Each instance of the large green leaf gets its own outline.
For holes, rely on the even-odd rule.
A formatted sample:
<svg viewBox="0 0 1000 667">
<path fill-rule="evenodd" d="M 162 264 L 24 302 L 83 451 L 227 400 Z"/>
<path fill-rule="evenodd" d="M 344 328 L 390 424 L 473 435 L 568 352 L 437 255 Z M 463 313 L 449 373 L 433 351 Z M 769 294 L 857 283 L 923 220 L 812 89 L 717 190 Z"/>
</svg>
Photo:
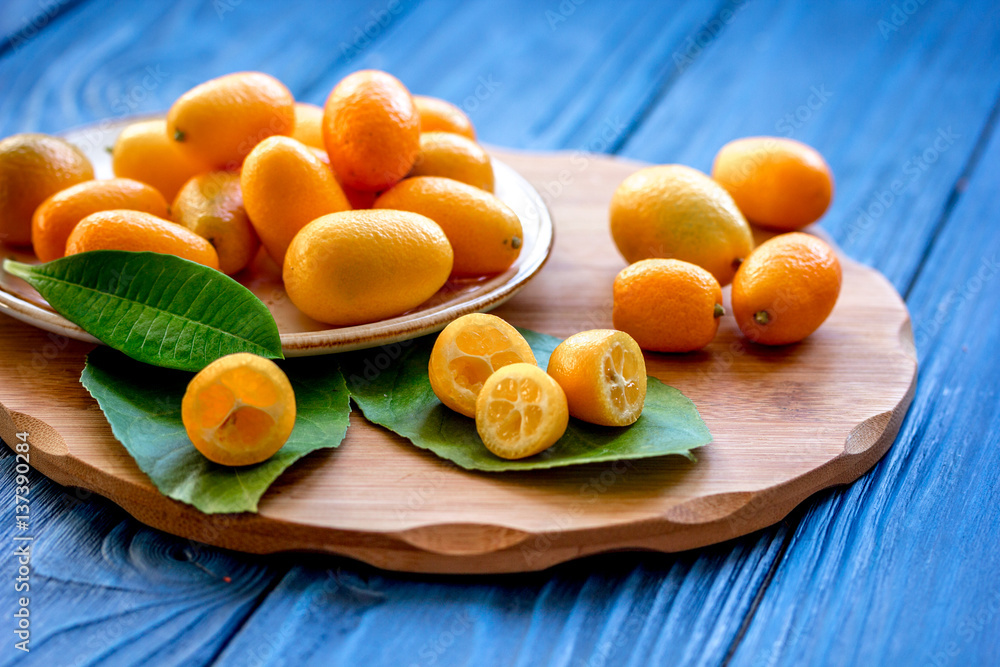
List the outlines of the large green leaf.
<svg viewBox="0 0 1000 667">
<path fill-rule="evenodd" d="M 192 374 L 180 371 L 151 367 L 132 360 L 108 348 L 99 347 L 88 355 L 81 382 L 98 402 L 115 434 L 158 489 L 169 497 L 192 505 L 205 513 L 256 512 L 258 500 L 277 477 L 290 465 L 307 454 L 319 449 L 339 446 L 347 431 L 350 410 L 349 395 L 334 357 L 287 360 L 281 363 L 295 391 L 297 410 L 295 426 L 287 443 L 267 461 L 252 466 L 228 467 L 212 463 L 196 450 L 186 434 L 181 417 L 181 400 Z"/>
<path fill-rule="evenodd" d="M 34 286 L 57 312 L 103 342 L 137 360 L 162 367 L 197 371 L 218 358 L 235 352 L 247 352 L 270 358 L 282 358 L 282 350 L 278 330 L 270 311 L 254 294 L 231 278 L 211 268 L 171 255 L 157 253 L 102 250 L 77 254 L 39 265 L 29 265 L 7 260 L 3 268 Z"/>
<path fill-rule="evenodd" d="M 578 464 L 679 454 L 692 458 L 690 451 L 711 442 L 711 436 L 693 403 L 677 390 L 649 377 L 646 401 L 642 417 L 633 426 L 621 428 L 601 427 L 572 419 L 565 435 L 552 447 L 533 457 L 514 461 L 498 458 L 486 449 L 476 431 L 474 420 L 456 413 L 442 405 L 431 388 L 426 371 L 435 335 L 379 348 L 341 355 L 341 368 L 352 396 L 366 418 L 407 438 L 417 446 L 426 449 L 467 469 L 494 471 L 541 469 Z M 543 369 L 560 339 L 522 329 Z"/>
</svg>

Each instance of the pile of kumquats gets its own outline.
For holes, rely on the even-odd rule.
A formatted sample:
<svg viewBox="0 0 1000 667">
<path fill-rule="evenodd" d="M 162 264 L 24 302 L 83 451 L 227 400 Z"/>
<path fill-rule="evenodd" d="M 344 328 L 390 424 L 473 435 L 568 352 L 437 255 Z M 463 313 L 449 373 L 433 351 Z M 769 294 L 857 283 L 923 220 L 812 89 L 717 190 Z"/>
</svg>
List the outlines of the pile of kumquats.
<svg viewBox="0 0 1000 667">
<path fill-rule="evenodd" d="M 424 303 L 451 278 L 502 273 L 518 259 L 524 237 L 518 216 L 493 194 L 494 169 L 466 114 L 442 99 L 412 95 L 400 81 L 386 72 L 367 70 L 349 74 L 334 87 L 323 108 L 298 102 L 279 80 L 260 72 L 234 73 L 198 85 L 177 99 L 164 119 L 136 122 L 123 130 L 112 150 L 114 178 L 95 180 L 92 165 L 78 149 L 56 136 L 19 134 L 0 141 L 0 240 L 11 246 L 30 246 L 43 263 L 86 251 L 107 249 L 169 253 L 235 275 L 261 254 L 278 264 L 289 299 L 306 315 L 335 327 L 368 323 L 399 315 Z M 520 458 L 538 453 L 561 438 L 570 416 L 604 426 L 626 426 L 640 418 L 647 388 L 643 351 L 684 353 L 702 348 L 715 337 L 723 313 L 721 286 L 732 283 L 732 309 L 742 333 L 755 342 L 777 346 L 803 340 L 826 320 L 840 292 L 841 272 L 835 253 L 821 239 L 796 231 L 821 217 L 831 202 L 834 181 L 823 158 L 812 148 L 787 139 L 757 137 L 734 141 L 719 150 L 711 177 L 681 164 L 639 169 L 619 186 L 610 203 L 611 236 L 629 265 L 614 280 L 613 330 L 583 331 L 560 344 L 543 372 L 521 333 L 500 318 L 482 313 L 460 317 L 443 330 L 434 346 L 428 370 L 433 391 L 447 407 L 473 418 L 485 445 L 499 457 Z M 267 459 L 286 442 L 295 420 L 295 400 L 289 382 L 275 362 L 240 353 L 214 361 L 191 380 L 181 411 L 193 444 L 212 461 L 244 466 Z M 755 249 L 749 222 L 781 233 Z"/>
</svg>

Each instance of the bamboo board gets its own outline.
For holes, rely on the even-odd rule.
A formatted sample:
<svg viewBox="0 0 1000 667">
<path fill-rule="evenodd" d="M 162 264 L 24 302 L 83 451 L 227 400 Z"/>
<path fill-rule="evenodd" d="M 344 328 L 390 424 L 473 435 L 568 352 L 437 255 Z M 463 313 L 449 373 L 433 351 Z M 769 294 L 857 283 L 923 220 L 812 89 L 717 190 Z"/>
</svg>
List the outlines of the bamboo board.
<svg viewBox="0 0 1000 667">
<path fill-rule="evenodd" d="M 340 449 L 313 453 L 288 470 L 262 498 L 257 515 L 208 515 L 161 495 L 114 437 L 99 408 L 79 382 L 84 356 L 92 346 L 51 334 L 8 317 L 0 317 L 0 436 L 10 444 L 21 430 L 30 433 L 30 464 L 58 483 L 86 488 L 111 499 L 145 524 L 197 541 L 252 553 L 303 550 L 342 554 L 388 569 L 418 572 L 467 573 L 530 571 L 598 552 L 632 549 L 678 551 L 723 541 L 774 524 L 816 490 L 853 481 L 870 468 L 891 446 L 915 389 L 916 362 L 908 311 L 893 287 L 877 272 L 843 257 L 844 284 L 836 309 L 821 329 L 801 344 L 771 349 L 744 341 L 730 315 L 724 316 L 717 339 L 703 351 L 687 355 L 647 355 L 648 372 L 683 391 L 698 407 L 715 440 L 696 452 L 697 463 L 678 456 L 521 473 L 487 474 L 466 472 L 353 414 L 347 437 Z M 556 226 L 555 250 L 546 267 L 520 294 L 494 312 L 517 325 L 558 336 L 610 325 L 612 279 L 624 265 L 607 231 L 607 207 L 615 187 L 640 164 L 595 156 L 494 152 L 536 186 L 550 207 Z"/>
</svg>

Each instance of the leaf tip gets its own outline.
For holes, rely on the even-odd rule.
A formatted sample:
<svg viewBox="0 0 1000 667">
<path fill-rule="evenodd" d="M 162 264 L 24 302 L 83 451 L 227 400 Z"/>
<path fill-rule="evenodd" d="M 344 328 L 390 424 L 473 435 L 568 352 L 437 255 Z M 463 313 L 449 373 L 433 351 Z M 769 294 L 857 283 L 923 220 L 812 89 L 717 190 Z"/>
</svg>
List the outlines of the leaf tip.
<svg viewBox="0 0 1000 667">
<path fill-rule="evenodd" d="M 3 270 L 10 274 L 21 278 L 27 280 L 32 271 L 32 267 L 29 265 L 10 258 L 4 259 L 2 264 Z"/>
</svg>

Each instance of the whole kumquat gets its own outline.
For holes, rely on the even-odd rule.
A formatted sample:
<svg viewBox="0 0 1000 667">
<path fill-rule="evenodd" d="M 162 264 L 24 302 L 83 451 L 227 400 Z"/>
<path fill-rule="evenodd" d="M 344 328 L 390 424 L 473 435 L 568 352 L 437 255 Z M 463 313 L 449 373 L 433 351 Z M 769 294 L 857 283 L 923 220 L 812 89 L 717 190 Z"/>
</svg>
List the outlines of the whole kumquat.
<svg viewBox="0 0 1000 667">
<path fill-rule="evenodd" d="M 420 137 L 420 153 L 409 176 L 437 176 L 450 178 L 490 192 L 494 190 L 494 173 L 490 157 L 482 147 L 464 136 L 448 132 L 423 132 Z"/>
<path fill-rule="evenodd" d="M 387 189 L 405 176 L 413 166 L 420 151 L 420 119 L 410 93 L 399 80 L 387 73 L 376 70 L 363 70 L 348 75 L 335 86 L 324 106 L 323 130 L 324 142 L 333 168 L 342 183 L 356 189 L 375 192 Z"/>
<path fill-rule="evenodd" d="M 244 208 L 239 173 L 221 171 L 202 174 L 191 179 L 182 187 L 173 204 L 171 211 L 173 220 L 209 241 L 218 253 L 220 270 L 227 274 L 234 274 L 246 267 L 258 252 L 260 242 Z"/>
<path fill-rule="evenodd" d="M 293 96 L 282 83 L 273 77 L 260 72 L 240 72 L 212 79 L 191 89 L 175 101 L 167 114 L 167 133 L 188 155 L 214 169 L 237 169 L 245 158 L 258 143 L 273 135 L 288 135 L 293 131 L 295 120 L 295 104 Z"/>
<path fill-rule="evenodd" d="M 802 232 L 793 232 L 774 237 L 759 246 L 741 266 L 733 282 L 732 293 L 732 305 L 737 324 L 745 336 L 755 342 L 770 345 L 782 345 L 801 341 L 818 329 L 831 313 L 839 295 L 842 279 L 842 270 L 837 256 L 829 245 L 817 237 Z"/>
<path fill-rule="evenodd" d="M 624 180 L 613 195 L 610 211 L 610 224 L 613 237 L 623 257 L 630 263 L 649 258 L 673 258 L 696 264 L 711 273 L 721 285 L 728 285 L 740 264 L 753 248 L 753 238 L 748 224 L 728 192 L 717 183 L 699 171 L 682 165 L 662 165 L 641 169 Z"/>
<path fill-rule="evenodd" d="M 523 230 L 520 220 L 514 212 L 496 196 L 481 189 L 447 178 L 431 176 L 419 176 L 405 179 L 381 195 L 374 203 L 374 208 L 404 210 L 421 214 L 436 222 L 444 231 L 454 251 L 454 275 L 459 276 L 471 276 L 502 272 L 509 268 L 519 257 L 523 243 Z"/>
<path fill-rule="evenodd" d="M 614 327 L 631 335 L 642 349 L 660 352 L 689 352 L 703 348 L 714 339 L 719 327 L 719 319 L 724 313 L 721 288 L 711 273 L 691 263 L 670 259 L 651 259 L 637 262 L 622 270 L 614 280 L 613 319 Z"/>
<path fill-rule="evenodd" d="M 214 268 L 219 269 L 218 254 L 209 242 L 181 225 L 140 211 L 128 210 L 110 210 L 94 213 L 84 218 L 72 231 L 66 245 L 66 256 L 96 250 L 148 251 L 170 254 Z"/>
<path fill-rule="evenodd" d="M 819 152 L 805 144 L 791 139 L 776 137 L 750 137 L 732 141 L 721 148 L 714 161 L 712 176 L 731 194 L 737 205 L 748 220 L 758 226 L 779 231 L 791 231 L 799 229 L 819 219 L 830 205 L 834 189 L 833 178 L 830 168 Z"/>
<path fill-rule="evenodd" d="M 240 179 L 244 205 L 254 228 L 268 253 L 280 265 L 293 238 L 305 225 L 322 216 L 341 211 L 349 210 L 351 206 L 328 166 L 322 162 L 310 148 L 290 137 L 271 137 L 258 144 L 247 158 Z"/>
<path fill-rule="evenodd" d="M 68 238 L 79 222 L 92 213 L 116 209 L 126 209 L 140 211 L 162 218 L 168 217 L 168 203 L 157 189 L 145 183 L 126 178 L 90 180 L 70 187 L 51 196 L 37 208 L 32 220 L 32 241 L 36 254 L 41 261 L 46 262 L 62 257 L 65 253 Z"/>
<path fill-rule="evenodd" d="M 283 265 L 283 279 L 289 299 L 304 313 L 315 320 L 339 326 L 362 324 L 396 316 L 420 305 L 444 285 L 451 271 L 453 256 L 448 240 L 438 225 L 424 216 L 404 211 L 367 210 L 363 211 L 345 211 L 320 217 L 303 227 L 289 245 Z"/>
<path fill-rule="evenodd" d="M 18 134 L 0 140 L 0 242 L 16 245 L 28 245 L 32 239 L 32 217 L 38 206 L 50 196 L 70 186 L 93 179 L 94 173 L 91 163 L 78 148 L 59 138 L 42 134 Z"/>
<path fill-rule="evenodd" d="M 167 136 L 166 121 L 161 119 L 133 123 L 122 131 L 115 143 L 112 152 L 112 166 L 115 176 L 132 179 L 146 183 L 157 189 L 168 202 L 173 200 L 182 186 L 191 178 L 200 173 L 210 171 L 209 167 L 185 152 Z"/>
<path fill-rule="evenodd" d="M 462 135 L 474 141 L 476 140 L 476 133 L 472 123 L 468 116 L 462 109 L 448 101 L 431 96 L 415 95 L 414 102 L 419 115 L 421 132 L 432 132 L 437 131 L 450 132 Z"/>
</svg>

